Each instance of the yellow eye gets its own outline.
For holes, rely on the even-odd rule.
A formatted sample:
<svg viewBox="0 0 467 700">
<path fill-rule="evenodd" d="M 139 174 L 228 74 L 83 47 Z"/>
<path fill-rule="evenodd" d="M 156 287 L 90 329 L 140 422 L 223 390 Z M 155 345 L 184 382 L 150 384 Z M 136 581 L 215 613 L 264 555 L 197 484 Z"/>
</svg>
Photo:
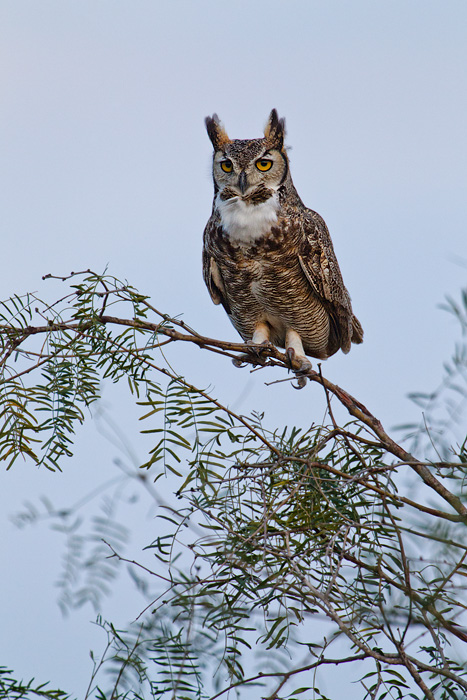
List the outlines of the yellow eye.
<svg viewBox="0 0 467 700">
<path fill-rule="evenodd" d="M 266 159 L 262 158 L 264 159 L 260 159 L 256 162 L 256 166 L 260 171 L 265 172 L 269 170 L 272 166 L 273 165 L 273 161 Z"/>
<path fill-rule="evenodd" d="M 232 161 L 231 161 L 228 159 L 221 161 L 221 167 L 224 172 L 228 173 L 232 172 L 233 168 L 233 166 Z"/>
</svg>

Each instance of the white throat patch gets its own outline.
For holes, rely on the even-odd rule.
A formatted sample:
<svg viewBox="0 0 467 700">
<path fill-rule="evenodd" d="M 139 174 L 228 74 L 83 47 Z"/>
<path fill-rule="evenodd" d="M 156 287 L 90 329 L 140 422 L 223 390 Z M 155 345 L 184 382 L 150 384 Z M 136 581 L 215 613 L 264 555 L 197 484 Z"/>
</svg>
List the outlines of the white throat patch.
<svg viewBox="0 0 467 700">
<path fill-rule="evenodd" d="M 249 244 L 253 243 L 259 238 L 263 236 L 270 231 L 273 224 L 277 222 L 279 205 L 277 191 L 268 200 L 255 205 L 245 202 L 238 197 L 234 197 L 228 200 L 222 200 L 218 194 L 216 198 L 216 208 L 220 215 L 223 228 L 233 242 Z"/>
</svg>

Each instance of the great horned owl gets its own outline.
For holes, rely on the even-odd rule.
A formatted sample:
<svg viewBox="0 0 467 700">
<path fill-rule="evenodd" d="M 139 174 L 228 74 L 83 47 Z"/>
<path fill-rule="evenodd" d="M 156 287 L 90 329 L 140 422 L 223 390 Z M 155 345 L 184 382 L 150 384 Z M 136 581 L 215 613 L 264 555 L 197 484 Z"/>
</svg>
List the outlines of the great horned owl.
<svg viewBox="0 0 467 700">
<path fill-rule="evenodd" d="M 223 305 L 233 325 L 246 342 L 258 345 L 270 343 L 285 348 L 288 356 L 300 361 L 302 372 L 312 367 L 305 355 L 322 359 L 328 358 L 340 349 L 347 354 L 352 343 L 361 343 L 363 339 L 362 325 L 353 314 L 349 295 L 344 285 L 327 226 L 320 215 L 304 206 L 292 182 L 288 158 L 284 145 L 285 123 L 273 108 L 270 115 L 262 138 L 247 140 L 230 140 L 216 114 L 206 118 L 207 131 L 214 148 L 213 163 L 214 198 L 212 213 L 204 232 L 203 261 L 204 280 L 214 303 Z"/>
</svg>

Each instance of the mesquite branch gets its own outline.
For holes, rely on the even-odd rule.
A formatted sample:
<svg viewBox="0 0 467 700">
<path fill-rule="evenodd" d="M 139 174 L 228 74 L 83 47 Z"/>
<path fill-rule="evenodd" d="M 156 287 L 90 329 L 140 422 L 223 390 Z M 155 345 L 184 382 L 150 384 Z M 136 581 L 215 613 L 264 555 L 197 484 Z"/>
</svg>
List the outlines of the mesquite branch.
<svg viewBox="0 0 467 700">
<path fill-rule="evenodd" d="M 144 467 L 155 465 L 171 433 L 174 449 L 192 449 L 176 497 L 189 503 L 185 511 L 166 506 L 177 528 L 171 544 L 175 563 L 181 522 L 189 525 L 196 539 L 183 546 L 210 570 L 192 579 L 175 576 L 172 568 L 162 574 L 122 556 L 111 545 L 110 554 L 167 586 L 144 611 L 189 601 L 189 632 L 194 634 L 194 613 L 212 588 L 214 598 L 225 592 L 226 620 L 235 615 L 233 601 L 254 602 L 250 612 L 258 612 L 260 598 L 265 612 L 274 604 L 287 611 L 283 617 L 305 621 L 319 613 L 335 626 L 334 638 L 346 636 L 355 653 L 335 659 L 327 654 L 327 641 L 316 655 L 311 644 L 309 657 L 285 671 L 236 676 L 215 697 L 261 680 L 276 679 L 274 693 L 263 696 L 273 700 L 289 681 L 319 667 L 370 660 L 375 664 L 375 684 L 365 697 L 377 697 L 387 667 L 402 668 L 426 698 L 438 697 L 429 686 L 430 675 L 467 692 L 467 683 L 461 666 L 446 657 L 444 637 L 460 645 L 467 643 L 462 596 L 455 596 L 466 575 L 467 545 L 463 544 L 467 512 L 454 479 L 444 478 L 462 464 L 419 460 L 390 437 L 376 416 L 357 399 L 322 375 L 321 366 L 305 373 L 309 383 L 305 391 L 323 392 L 331 423 L 299 436 L 265 430 L 257 419 L 237 413 L 174 371 L 167 359 L 172 344 L 181 343 L 220 355 L 253 371 L 272 366 L 281 381 L 293 380 L 301 368 L 276 347 L 253 346 L 206 337 L 181 320 L 163 313 L 128 285 L 85 271 L 60 280 L 87 278 L 54 304 L 41 303 L 37 298 L 15 299 L 0 313 L 0 397 L 5 424 L 0 436 L 0 459 L 14 461 L 19 454 L 55 469 L 62 455 L 68 455 L 73 422 L 85 420 L 79 405 L 87 406 L 99 397 L 100 377 L 127 378 L 147 416 L 162 416 L 163 429 L 152 426 L 148 432 L 161 435 Z M 438 560 L 415 562 L 413 546 L 438 545 Z M 196 431 L 206 415 L 213 437 L 186 440 L 186 424 Z M 395 480 L 408 467 L 421 492 L 396 486 Z M 335 419 L 332 402 L 337 400 L 354 420 L 342 428 Z M 411 653 L 415 634 L 431 638 L 434 650 Z M 34 451 L 40 431 L 53 432 L 44 442 L 48 463 Z M 50 410 L 55 418 L 39 424 L 32 406 Z M 187 406 L 200 401 L 199 416 L 187 423 Z M 150 378 L 158 374 L 170 380 L 166 391 Z M 183 677 L 183 662 L 176 672 L 176 683 Z M 403 519 L 408 516 L 416 519 L 417 529 Z M 205 535 L 201 522 L 216 536 Z M 233 446 L 224 455 L 224 440 Z M 33 383 L 36 371 L 45 378 Z"/>
<path fill-rule="evenodd" d="M 241 359 L 244 364 L 281 367 L 287 370 L 300 371 L 300 362 L 294 361 L 290 362 L 289 358 L 277 348 L 258 346 L 262 357 L 254 354 L 254 346 L 206 337 L 193 330 L 182 321 L 174 319 L 160 312 L 147 302 L 147 307 L 162 318 L 161 323 L 115 317 L 103 314 L 88 322 L 52 322 L 42 326 L 29 326 L 17 330 L 11 327 L 0 326 L 0 334 L 6 334 L 11 338 L 9 346 L 2 360 L 3 363 L 32 336 L 51 334 L 55 331 L 70 332 L 83 337 L 92 333 L 97 324 L 117 327 L 121 326 L 154 333 L 158 340 L 150 347 L 155 348 L 161 347 L 160 336 L 167 338 L 168 342 L 180 342 L 189 343 L 208 351 L 214 352 L 235 360 Z M 322 385 L 327 393 L 335 396 L 351 415 L 366 425 L 374 434 L 387 451 L 409 466 L 421 477 L 425 484 L 441 496 L 458 514 L 457 519 L 467 523 L 467 509 L 458 498 L 442 485 L 426 465 L 397 444 L 386 432 L 381 423 L 363 404 L 342 388 L 325 378 L 321 372 L 310 370 L 304 374 L 311 381 Z M 17 376 L 37 368 L 47 357 L 37 359 L 37 363 Z M 107 295 L 104 301 L 104 309 L 107 299 Z M 167 327 L 168 322 L 173 327 Z"/>
</svg>

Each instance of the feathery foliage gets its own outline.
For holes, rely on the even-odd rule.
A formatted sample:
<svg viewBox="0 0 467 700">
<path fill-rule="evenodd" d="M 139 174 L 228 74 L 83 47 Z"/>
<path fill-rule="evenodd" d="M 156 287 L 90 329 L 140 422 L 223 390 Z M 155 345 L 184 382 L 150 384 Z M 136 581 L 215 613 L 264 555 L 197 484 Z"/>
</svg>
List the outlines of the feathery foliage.
<svg viewBox="0 0 467 700">
<path fill-rule="evenodd" d="M 465 480 L 467 473 L 466 440 L 452 448 L 447 430 L 461 415 L 466 394 L 467 362 L 465 343 L 459 344 L 451 362 L 445 366 L 445 383 L 435 394 L 413 397 L 431 410 L 425 418 L 430 421 L 444 404 L 448 412 L 440 433 L 430 434 L 434 449 L 429 461 L 417 456 L 424 440 L 420 426 L 409 426 L 415 435 L 412 454 L 395 442 L 368 408 L 317 372 L 307 373 L 314 391 L 324 391 L 330 424 L 270 429 L 262 414 L 239 415 L 208 392 L 175 373 L 166 359 L 170 344 L 186 342 L 243 362 L 288 369 L 287 358 L 273 347 L 258 357 L 243 345 L 202 337 L 183 322 L 158 311 L 144 295 L 113 277 L 88 271 L 71 275 L 71 289 L 59 302 L 48 304 L 33 296 L 15 297 L 1 304 L 1 406 L 0 455 L 9 469 L 20 456 L 53 470 L 64 468 L 77 429 L 99 397 L 101 379 L 126 380 L 140 410 L 142 427 L 152 446 L 138 472 L 142 487 L 167 480 L 174 497 L 163 502 L 155 496 L 160 533 L 145 547 L 153 566 L 125 559 L 127 529 L 118 522 L 118 498 L 107 498 L 103 512 L 92 520 L 88 535 L 82 535 L 82 521 L 75 512 L 47 510 L 55 525 L 68 539 L 70 552 L 60 584 L 64 609 L 90 602 L 97 608 L 114 582 L 119 563 L 125 563 L 148 606 L 125 630 L 97 618 L 107 640 L 103 653 L 93 657 L 94 667 L 86 698 L 212 699 L 223 697 L 260 697 L 269 700 L 327 697 L 317 688 L 326 679 L 326 669 L 345 666 L 349 678 L 360 682 L 361 698 L 376 700 L 387 698 L 463 699 L 467 693 L 467 624 L 465 618 L 467 586 Z M 349 422 L 339 426 L 334 417 L 332 401 L 339 401 L 349 412 Z M 467 293 L 459 303 L 449 303 L 466 331 Z M 34 521 L 38 516 L 31 506 L 20 522 Z"/>
</svg>

